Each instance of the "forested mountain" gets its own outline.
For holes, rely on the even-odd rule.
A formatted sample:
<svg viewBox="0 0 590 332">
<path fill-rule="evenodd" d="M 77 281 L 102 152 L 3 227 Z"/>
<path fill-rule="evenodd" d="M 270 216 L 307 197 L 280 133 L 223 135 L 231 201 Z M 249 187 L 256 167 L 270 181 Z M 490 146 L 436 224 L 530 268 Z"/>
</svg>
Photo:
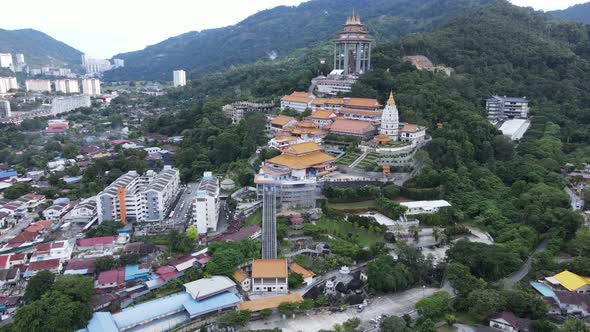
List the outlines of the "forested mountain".
<svg viewBox="0 0 590 332">
<path fill-rule="evenodd" d="M 43 66 L 60 66 L 67 65 L 72 67 L 81 63 L 80 57 L 82 52 L 63 43 L 42 32 L 32 29 L 8 30 L 0 29 L 0 53 L 9 53 L 13 54 L 13 61 L 15 61 L 14 55 L 17 53 L 24 53 L 26 64 L 38 67 Z"/>
<path fill-rule="evenodd" d="M 489 2 L 489 0 L 312 0 L 295 7 L 282 6 L 260 12 L 233 26 L 196 32 L 189 32 L 166 40 L 139 51 L 121 54 L 114 56 L 125 60 L 125 68 L 108 72 L 105 77 L 114 80 L 139 79 L 158 79 L 171 80 L 171 70 L 182 68 L 186 70 L 192 79 L 206 72 L 224 70 L 234 65 L 254 62 L 259 60 L 268 59 L 272 55 L 284 56 L 297 49 L 325 42 L 333 38 L 351 12 L 356 9 L 370 32 L 379 40 L 395 39 L 413 32 L 431 30 L 452 17 L 460 14 L 466 9 Z"/>
<path fill-rule="evenodd" d="M 550 11 L 549 14 L 556 16 L 562 19 L 581 23 L 590 24 L 590 2 L 576 5 L 570 7 L 563 10 Z"/>
<path fill-rule="evenodd" d="M 362 76 L 353 89 L 352 96 L 379 98 L 383 103 L 390 90 L 394 91 L 402 120 L 427 125 L 433 140 L 424 148 L 428 155 L 423 171 L 416 179 L 406 184 L 404 191 L 411 199 L 422 199 L 432 194 L 450 200 L 454 207 L 452 220 L 457 222 L 470 221 L 488 229 L 513 262 L 523 260 L 541 239 L 550 240 L 550 252 L 560 251 L 573 236 L 582 218 L 570 209 L 560 169 L 567 162 L 590 162 L 590 97 L 586 92 L 590 74 L 590 26 L 568 22 L 560 23 L 543 14 L 498 0 L 487 6 L 470 10 L 464 15 L 451 20 L 436 31 L 415 34 L 394 42 L 380 43 L 375 47 L 372 71 Z M 246 160 L 264 140 L 262 119 L 251 117 L 237 125 L 231 125 L 224 120 L 220 111 L 223 103 L 237 99 L 270 100 L 295 89 L 305 88 L 317 71 L 329 68 L 329 63 L 322 69 L 314 53 L 329 54 L 330 48 L 318 45 L 314 50 L 300 50 L 281 60 L 238 66 L 222 73 L 211 74 L 192 82 L 186 88 L 175 90 L 159 102 L 180 110 L 145 122 L 147 129 L 168 134 L 183 133 L 185 140 L 175 159 L 184 179 L 196 179 L 204 170 L 243 171 L 248 176 Z M 484 117 L 485 97 L 495 94 L 525 96 L 531 99 L 532 128 L 517 145 L 502 136 Z M 451 77 L 418 70 L 401 60 L 402 55 L 425 54 L 435 62 L 452 66 L 456 70 Z M 489 278 L 494 279 L 504 276 L 503 271 Z M 479 267 L 471 266 L 474 273 Z"/>
</svg>

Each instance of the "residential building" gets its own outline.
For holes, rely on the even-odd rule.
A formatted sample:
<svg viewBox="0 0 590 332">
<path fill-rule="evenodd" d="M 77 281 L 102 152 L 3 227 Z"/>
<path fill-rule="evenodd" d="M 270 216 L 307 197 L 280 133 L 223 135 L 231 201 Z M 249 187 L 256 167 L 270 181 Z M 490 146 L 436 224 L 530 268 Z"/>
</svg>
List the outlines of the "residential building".
<svg viewBox="0 0 590 332">
<path fill-rule="evenodd" d="M 584 277 L 576 274 L 566 270 L 562 272 L 551 277 L 545 279 L 554 286 L 560 286 L 567 290 L 571 292 L 580 293 L 590 293 L 590 277 Z"/>
<path fill-rule="evenodd" d="M 117 236 L 106 236 L 104 237 L 85 238 L 77 240 L 76 247 L 76 251 L 97 250 L 112 250 L 117 242 Z"/>
<path fill-rule="evenodd" d="M 220 203 L 219 192 L 220 194 L 219 179 L 213 177 L 211 172 L 205 172 L 197 188 L 193 204 L 193 222 L 196 226 L 199 233 L 204 234 L 211 230 L 216 231 L 219 215 Z"/>
<path fill-rule="evenodd" d="M 9 268 L 7 269 L 0 269 L 0 289 L 6 289 L 10 287 L 16 286 L 20 279 L 20 269 L 18 268 Z"/>
<path fill-rule="evenodd" d="M 74 258 L 67 261 L 66 266 L 64 271 L 64 275 L 93 275 L 95 271 L 94 263 L 97 258 Z"/>
<path fill-rule="evenodd" d="M 243 101 L 230 104 L 224 105 L 222 109 L 224 116 L 231 119 L 233 123 L 239 123 L 244 117 L 246 113 L 258 111 L 263 112 L 272 110 L 274 108 L 274 104 L 270 103 L 255 103 Z"/>
<path fill-rule="evenodd" d="M 81 57 L 82 65 L 85 69 L 87 74 L 96 74 L 104 72 L 110 70 L 112 67 L 111 63 L 107 60 L 98 58 L 91 57 L 83 53 Z"/>
<path fill-rule="evenodd" d="M 166 165 L 160 175 L 153 171 L 148 171 L 145 175 L 141 176 L 135 171 L 130 171 L 119 178 L 97 195 L 97 207 L 99 224 L 106 220 L 118 220 L 125 222 L 132 220 L 136 220 L 141 222 L 152 221 L 162 221 L 165 215 L 166 209 L 168 209 L 178 188 L 179 180 L 178 171 Z"/>
<path fill-rule="evenodd" d="M 313 278 L 315 277 L 315 273 L 311 271 L 306 269 L 300 265 L 296 263 L 292 263 L 289 267 L 290 271 L 294 273 L 301 275 L 306 285 L 309 286 L 313 283 Z"/>
<path fill-rule="evenodd" d="M 34 261 L 30 262 L 27 269 L 24 274 L 25 278 L 29 278 L 35 275 L 39 272 L 43 270 L 47 270 L 55 274 L 61 273 L 62 265 L 62 260 L 58 258 L 54 258 L 56 259 L 51 259 L 38 261 Z"/>
<path fill-rule="evenodd" d="M 61 220 L 61 217 L 65 215 L 68 211 L 72 209 L 73 205 L 68 201 L 60 201 L 62 202 L 55 203 L 51 206 L 50 207 L 43 211 L 43 214 L 44 218 L 48 220 L 53 222 L 57 222 Z"/>
<path fill-rule="evenodd" d="M 242 269 L 238 268 L 233 272 L 232 277 L 240 286 L 240 287 L 243 291 L 248 292 L 251 290 L 251 279 L 248 274 L 243 271 Z"/>
<path fill-rule="evenodd" d="M 67 120 L 63 119 L 51 119 L 47 121 L 47 126 L 45 130 L 46 135 L 47 134 L 53 134 L 62 133 L 66 132 L 69 128 L 69 123 Z"/>
<path fill-rule="evenodd" d="M 402 202 L 399 204 L 407 208 L 406 215 L 429 214 L 433 214 L 439 212 L 441 208 L 451 207 L 451 204 L 444 200 L 432 200 L 430 201 L 418 201 Z"/>
<path fill-rule="evenodd" d="M 167 165 L 163 169 L 149 184 L 142 194 L 145 196 L 146 208 L 146 214 L 145 218 L 147 222 L 154 221 L 160 221 L 164 219 L 165 213 L 170 207 L 172 203 L 179 186 L 179 170 Z"/>
<path fill-rule="evenodd" d="M 55 89 L 56 92 L 71 93 L 79 93 L 79 85 L 78 80 L 74 79 L 60 79 L 54 81 Z"/>
<path fill-rule="evenodd" d="M 29 79 L 25 81 L 25 86 L 27 91 L 42 92 L 51 92 L 51 83 L 49 80 L 43 79 Z"/>
<path fill-rule="evenodd" d="M 14 65 L 13 64 L 12 54 L 8 53 L 0 53 L 0 68 L 10 68 Z"/>
<path fill-rule="evenodd" d="M 66 96 L 56 97 L 52 99 L 51 108 L 51 112 L 56 115 L 74 110 L 83 107 L 90 107 L 91 105 L 90 96 L 86 95 L 72 95 L 70 96 Z"/>
<path fill-rule="evenodd" d="M 307 109 L 312 107 L 312 102 L 315 98 L 314 94 L 307 92 L 300 92 L 296 91 L 289 95 L 283 96 L 280 103 L 281 105 L 280 107 L 282 111 L 289 109 L 295 110 L 300 113 L 304 112 Z"/>
<path fill-rule="evenodd" d="M 288 293 L 288 265 L 286 259 L 257 259 L 252 262 L 252 292 L 271 293 Z"/>
<path fill-rule="evenodd" d="M 487 118 L 490 120 L 515 119 L 527 119 L 529 111 L 529 101 L 524 97 L 502 97 L 495 95 L 486 100 L 486 104 Z"/>
<path fill-rule="evenodd" d="M 71 257 L 73 250 L 73 246 L 70 245 L 68 241 L 57 241 L 53 242 L 49 242 L 38 244 L 35 248 L 34 254 L 30 259 L 31 262 L 54 259 L 59 259 L 63 262 L 67 260 Z"/>
<path fill-rule="evenodd" d="M 119 68 L 124 67 L 125 63 L 124 65 L 124 60 L 122 59 L 114 58 L 113 61 L 114 68 Z"/>
<path fill-rule="evenodd" d="M 88 95 L 94 97 L 101 95 L 101 93 L 100 80 L 95 78 L 86 78 L 81 80 L 82 90 L 82 91 L 84 95 Z"/>
<path fill-rule="evenodd" d="M 173 85 L 174 87 L 185 86 L 186 84 L 186 72 L 183 70 L 177 70 L 173 71 Z"/>
<path fill-rule="evenodd" d="M 8 118 L 12 116 L 10 100 L 0 99 L 0 118 Z"/>
<path fill-rule="evenodd" d="M 80 202 L 73 207 L 70 211 L 66 213 L 63 217 L 64 222 L 77 223 L 81 223 L 86 224 L 97 218 L 97 206 L 96 197 L 91 197 Z"/>
<path fill-rule="evenodd" d="M 18 90 L 19 88 L 18 83 L 16 77 L 0 77 L 0 94 L 3 94 L 8 92 L 11 90 Z"/>
<path fill-rule="evenodd" d="M 529 320 L 516 317 L 512 312 L 501 312 L 501 313 L 494 315 L 490 318 L 489 326 L 496 329 L 503 331 L 512 332 L 529 332 Z"/>
<path fill-rule="evenodd" d="M 25 61 L 24 54 L 20 53 L 17 53 L 16 56 L 16 64 L 21 65 L 19 64 L 23 64 L 27 63 Z"/>
</svg>

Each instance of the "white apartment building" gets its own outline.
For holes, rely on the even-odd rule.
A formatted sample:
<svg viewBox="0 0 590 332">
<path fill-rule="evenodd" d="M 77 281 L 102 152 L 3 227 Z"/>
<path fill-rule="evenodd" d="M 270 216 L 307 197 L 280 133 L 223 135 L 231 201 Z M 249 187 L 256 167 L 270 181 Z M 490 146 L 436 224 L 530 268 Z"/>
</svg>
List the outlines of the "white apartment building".
<svg viewBox="0 0 590 332">
<path fill-rule="evenodd" d="M 24 54 L 20 53 L 17 53 L 16 56 L 16 64 L 25 64 L 25 61 Z"/>
<path fill-rule="evenodd" d="M 26 90 L 28 91 L 43 92 L 51 92 L 51 84 L 50 80 L 42 79 L 31 79 L 25 81 Z"/>
<path fill-rule="evenodd" d="M 16 77 L 0 77 L 0 93 L 6 93 L 10 91 L 11 89 L 15 89 L 15 90 L 19 88 L 17 82 Z"/>
<path fill-rule="evenodd" d="M 418 201 L 402 202 L 399 204 L 407 208 L 406 215 L 429 214 L 433 214 L 438 212 L 442 208 L 450 207 L 452 205 L 445 200 L 433 200 L 429 201 Z"/>
<path fill-rule="evenodd" d="M 0 118 L 6 118 L 11 117 L 12 113 L 11 112 L 11 106 L 9 101 L 4 99 L 0 99 Z"/>
<path fill-rule="evenodd" d="M 98 218 L 99 224 L 106 220 L 120 220 L 124 222 L 136 220 L 141 222 L 152 221 L 161 221 L 164 217 L 165 211 L 171 203 L 178 189 L 179 179 L 179 171 L 168 166 L 159 174 L 153 171 L 148 171 L 145 175 L 141 176 L 135 171 L 131 171 L 120 177 L 104 190 L 98 194 L 96 199 Z"/>
<path fill-rule="evenodd" d="M 55 80 L 54 85 L 55 83 L 55 91 L 57 92 L 70 93 L 79 93 L 79 87 L 78 80 L 70 79 L 61 79 L 59 80 Z"/>
<path fill-rule="evenodd" d="M 124 67 L 124 61 L 123 59 L 119 59 L 115 58 L 114 60 L 113 58 L 113 62 L 114 68 L 117 68 Z"/>
<path fill-rule="evenodd" d="M 87 78 L 81 80 L 83 94 L 91 96 L 97 96 L 101 94 L 100 80 L 95 78 Z"/>
<path fill-rule="evenodd" d="M 174 87 L 185 86 L 186 84 L 186 72 L 183 70 L 177 70 L 173 71 L 173 85 Z"/>
<path fill-rule="evenodd" d="M 71 111 L 78 108 L 85 107 L 90 107 L 91 105 L 90 96 L 86 95 L 74 95 L 70 96 L 57 97 L 52 99 L 51 108 L 51 112 L 54 114 L 58 114 Z"/>
<path fill-rule="evenodd" d="M 89 56 L 85 54 L 81 55 L 82 64 L 85 69 L 87 74 L 101 73 L 108 70 L 112 69 L 112 65 L 109 61 L 105 59 L 95 58 Z"/>
<path fill-rule="evenodd" d="M 9 53 L 0 53 L 0 67 L 3 68 L 8 68 L 12 67 L 13 63 L 12 55 Z"/>
<path fill-rule="evenodd" d="M 63 216 L 64 222 L 77 223 L 83 223 L 85 224 L 93 220 L 97 216 L 97 212 L 96 197 L 91 197 L 79 203 L 71 210 Z"/>
<path fill-rule="evenodd" d="M 203 177 L 197 189 L 193 205 L 193 223 L 196 224 L 197 229 L 200 234 L 205 234 L 209 230 L 216 230 L 219 216 L 220 204 L 219 194 L 220 192 L 219 181 L 217 178 L 213 177 L 211 172 L 205 172 Z"/>
<path fill-rule="evenodd" d="M 529 101 L 524 96 L 523 98 L 517 97 L 507 97 L 493 96 L 486 100 L 486 106 L 487 116 L 489 120 L 508 119 L 527 119 L 529 111 Z"/>
<path fill-rule="evenodd" d="M 154 179 L 148 186 L 143 193 L 145 197 L 146 207 L 146 221 L 160 221 L 164 219 L 166 210 L 168 209 L 173 201 L 179 185 L 179 171 L 169 166 L 164 166 L 164 168 Z"/>
</svg>

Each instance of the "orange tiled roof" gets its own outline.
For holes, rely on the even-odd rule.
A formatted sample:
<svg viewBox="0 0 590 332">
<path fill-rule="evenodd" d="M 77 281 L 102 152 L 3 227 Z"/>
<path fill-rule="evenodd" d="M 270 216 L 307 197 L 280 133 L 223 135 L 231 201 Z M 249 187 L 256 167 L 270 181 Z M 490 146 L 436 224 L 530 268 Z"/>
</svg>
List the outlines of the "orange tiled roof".
<svg viewBox="0 0 590 332">
<path fill-rule="evenodd" d="M 313 142 L 303 142 L 305 143 L 294 144 L 290 145 L 290 146 L 283 149 L 282 153 L 293 155 L 300 155 L 313 152 L 320 151 L 321 151 L 321 147 L 317 144 Z"/>
<path fill-rule="evenodd" d="M 315 119 L 320 119 L 324 120 L 326 119 L 330 119 L 335 116 L 335 113 L 334 112 L 330 110 L 318 109 L 309 116 L 308 118 Z"/>
<path fill-rule="evenodd" d="M 334 122 L 331 126 L 330 131 L 344 133 L 359 134 L 363 134 L 370 131 L 375 129 L 371 122 L 367 121 L 355 120 L 344 119 L 340 120 L 340 119 Z"/>
<path fill-rule="evenodd" d="M 238 268 L 236 269 L 235 269 L 232 276 L 234 280 L 241 283 L 242 282 L 248 278 L 247 274 L 240 269 Z"/>
<path fill-rule="evenodd" d="M 313 122 L 309 121 L 299 121 L 295 126 L 299 128 L 318 128 L 318 125 Z"/>
<path fill-rule="evenodd" d="M 290 302 L 288 303 L 298 302 L 302 302 L 303 300 L 302 296 L 298 292 L 289 294 L 271 297 L 267 297 L 254 300 L 241 302 L 237 303 L 237 309 L 240 311 L 248 310 L 254 312 L 260 311 L 266 309 L 272 309 L 278 307 L 281 303 Z"/>
<path fill-rule="evenodd" d="M 401 129 L 400 131 L 405 132 L 416 132 L 418 130 L 418 126 L 415 124 L 405 124 Z"/>
<path fill-rule="evenodd" d="M 275 164 L 288 167 L 292 169 L 305 169 L 313 166 L 330 162 L 334 161 L 336 159 L 334 157 L 323 152 L 317 151 L 319 152 L 314 152 L 300 156 L 293 156 L 284 154 L 273 158 L 267 161 L 269 163 Z"/>
<path fill-rule="evenodd" d="M 283 96 L 281 99 L 283 101 L 299 102 L 304 103 L 308 103 L 312 98 L 313 100 L 313 94 L 306 92 L 296 92 L 298 91 L 294 92 L 290 95 Z"/>
<path fill-rule="evenodd" d="M 295 273 L 300 274 L 303 278 L 307 278 L 315 276 L 315 273 L 306 269 L 300 265 L 296 263 L 292 263 L 290 266 L 291 271 L 292 271 Z"/>
<path fill-rule="evenodd" d="M 288 267 L 286 259 L 257 259 L 252 262 L 252 278 L 288 278 Z"/>
<path fill-rule="evenodd" d="M 346 108 L 342 108 L 339 112 L 341 113 L 348 114 L 370 115 L 375 116 L 381 116 L 382 112 L 383 111 L 378 111 L 362 110 L 350 109 Z"/>
<path fill-rule="evenodd" d="M 374 108 L 378 108 L 383 106 L 375 99 L 365 98 L 317 98 L 311 103 L 314 105 L 339 105 L 343 107 L 347 106 L 348 107 L 357 107 Z"/>
<path fill-rule="evenodd" d="M 295 120 L 295 118 L 288 116 L 280 115 L 276 117 L 271 121 L 271 124 L 279 126 L 284 126 L 290 122 L 291 121 Z"/>
</svg>

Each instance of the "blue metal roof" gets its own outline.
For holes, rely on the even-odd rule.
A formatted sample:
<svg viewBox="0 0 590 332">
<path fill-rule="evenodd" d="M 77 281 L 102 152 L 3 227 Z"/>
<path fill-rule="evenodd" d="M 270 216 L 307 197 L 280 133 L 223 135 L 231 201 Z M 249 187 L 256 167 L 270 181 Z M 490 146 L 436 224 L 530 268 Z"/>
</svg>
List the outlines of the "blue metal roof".
<svg viewBox="0 0 590 332">
<path fill-rule="evenodd" d="M 146 324 L 156 319 L 184 310 L 184 303 L 193 299 L 187 292 L 181 292 L 170 296 L 157 299 L 139 304 L 135 306 L 124 309 L 122 312 L 111 315 L 119 328 L 124 329 L 141 324 Z"/>
<path fill-rule="evenodd" d="M 190 314 L 191 318 L 205 314 L 222 309 L 234 306 L 234 305 L 242 300 L 233 293 L 229 292 L 225 292 L 218 295 L 199 301 L 194 300 L 188 301 L 183 304 L 186 311 Z"/>
<path fill-rule="evenodd" d="M 0 172 L 0 178 L 3 178 L 14 177 L 18 176 L 17 172 L 14 170 L 10 170 L 8 171 L 4 171 Z"/>
<path fill-rule="evenodd" d="M 86 331 L 91 332 L 120 332 L 112 317 L 111 313 L 107 312 L 95 312 L 91 320 L 89 322 Z"/>
<path fill-rule="evenodd" d="M 125 281 L 127 281 L 141 278 L 145 278 L 149 277 L 150 269 L 140 269 L 138 264 L 134 264 L 133 265 L 129 265 L 125 266 Z"/>
</svg>

